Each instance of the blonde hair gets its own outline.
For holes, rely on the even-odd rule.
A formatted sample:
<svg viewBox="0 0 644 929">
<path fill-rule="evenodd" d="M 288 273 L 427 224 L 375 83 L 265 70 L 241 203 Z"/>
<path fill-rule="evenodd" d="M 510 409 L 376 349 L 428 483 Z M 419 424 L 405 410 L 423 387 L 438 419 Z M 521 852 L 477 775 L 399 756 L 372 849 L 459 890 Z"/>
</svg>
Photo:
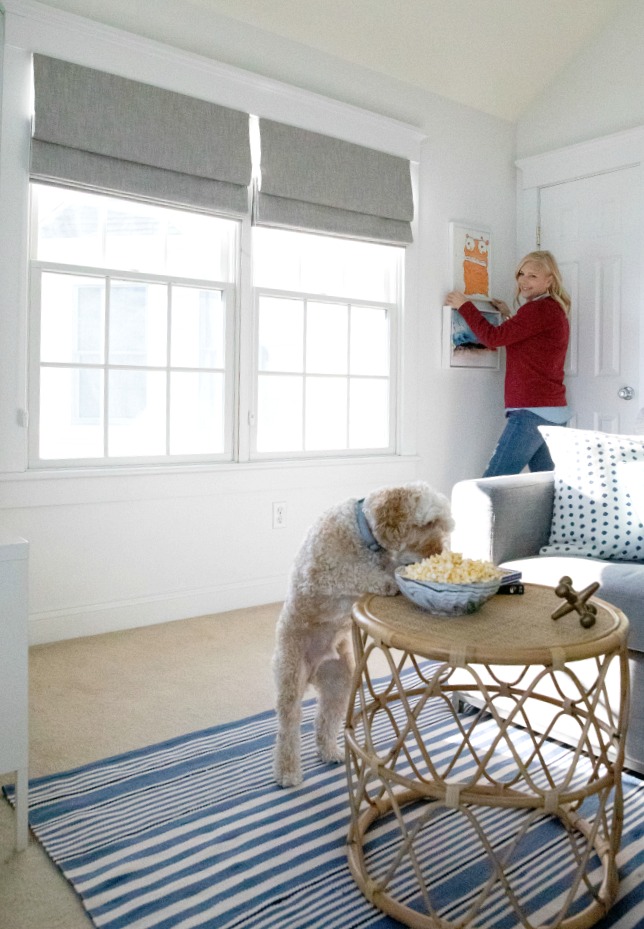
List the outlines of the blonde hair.
<svg viewBox="0 0 644 929">
<path fill-rule="evenodd" d="M 532 262 L 537 264 L 541 267 L 551 276 L 552 280 L 548 290 L 549 295 L 558 302 L 568 316 L 571 305 L 571 299 L 563 284 L 562 277 L 558 264 L 552 253 L 546 250 L 537 250 L 529 253 L 521 260 L 516 269 L 515 276 L 517 280 L 517 287 L 515 295 L 515 304 L 518 303 L 519 294 L 518 277 L 520 271 L 527 262 Z"/>
</svg>

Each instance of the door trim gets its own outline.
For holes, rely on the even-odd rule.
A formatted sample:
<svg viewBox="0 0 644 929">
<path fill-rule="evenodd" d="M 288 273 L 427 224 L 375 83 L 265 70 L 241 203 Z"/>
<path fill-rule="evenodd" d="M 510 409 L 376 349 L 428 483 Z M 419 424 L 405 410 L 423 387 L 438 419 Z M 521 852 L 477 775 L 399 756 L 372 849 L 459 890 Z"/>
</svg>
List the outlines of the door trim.
<svg viewBox="0 0 644 929">
<path fill-rule="evenodd" d="M 517 160 L 515 164 L 519 172 L 520 187 L 524 190 L 535 187 L 547 186 L 629 166 L 633 166 L 644 162 L 644 126 L 578 143 L 573 145 Z"/>
<path fill-rule="evenodd" d="M 644 217 L 644 126 L 586 141 L 562 148 L 517 160 L 517 261 L 523 255 L 537 247 L 539 220 L 539 188 L 576 180 L 629 167 L 640 167 L 640 189 L 633 194 L 640 199 L 640 214 Z M 640 243 L 641 265 L 644 268 L 644 234 Z"/>
</svg>

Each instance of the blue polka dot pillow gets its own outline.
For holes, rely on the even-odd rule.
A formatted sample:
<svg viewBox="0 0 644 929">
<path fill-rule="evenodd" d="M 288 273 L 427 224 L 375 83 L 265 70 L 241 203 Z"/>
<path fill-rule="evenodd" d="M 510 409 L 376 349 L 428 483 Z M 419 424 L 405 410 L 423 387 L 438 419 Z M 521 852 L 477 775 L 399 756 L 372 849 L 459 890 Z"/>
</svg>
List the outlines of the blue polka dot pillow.
<svg viewBox="0 0 644 929">
<path fill-rule="evenodd" d="M 555 498 L 549 543 L 540 550 L 545 555 L 564 554 L 644 563 L 644 436 L 612 434 L 561 427 L 540 427 L 555 465 Z"/>
</svg>

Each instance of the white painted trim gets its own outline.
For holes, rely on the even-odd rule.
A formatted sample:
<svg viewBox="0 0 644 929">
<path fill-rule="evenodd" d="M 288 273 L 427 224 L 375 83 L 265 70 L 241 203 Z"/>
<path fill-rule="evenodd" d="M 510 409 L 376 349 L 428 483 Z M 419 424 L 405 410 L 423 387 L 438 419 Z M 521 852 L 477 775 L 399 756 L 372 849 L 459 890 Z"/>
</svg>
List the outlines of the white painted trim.
<svg viewBox="0 0 644 929">
<path fill-rule="evenodd" d="M 0 345 L 13 347 L 11 352 L 5 352 L 0 370 L 0 431 L 3 437 L 0 453 L 0 470 L 18 472 L 27 468 L 27 445 L 24 413 L 27 409 L 27 343 L 28 321 L 27 305 L 28 233 L 30 115 L 31 57 L 27 51 L 7 46 L 3 49 L 2 76 L 2 105 L 0 113 L 0 214 L 4 230 L 11 230 L 11 235 L 4 235 L 0 244 Z"/>
<path fill-rule="evenodd" d="M 109 26 L 29 0 L 3 0 L 2 5 L 6 11 L 5 44 L 29 51 L 60 57 L 75 63 L 96 68 L 245 111 L 375 148 L 419 162 L 422 143 L 427 135 L 414 126 L 272 79 Z"/>
<path fill-rule="evenodd" d="M 282 602 L 286 593 L 287 578 L 285 574 L 272 577 L 256 578 L 247 582 L 202 589 L 189 590 L 127 600 L 34 613 L 29 616 L 29 644 L 33 645 L 141 627 L 271 603 Z"/>
<path fill-rule="evenodd" d="M 337 458 L 290 461 L 274 461 L 196 466 L 143 467 L 139 469 L 83 469 L 0 474 L 0 509 L 78 505 L 150 500 L 187 499 L 245 493 L 251 485 L 254 493 L 282 493 L 295 485 L 310 490 L 326 485 L 332 472 L 335 482 L 355 481 L 367 486 L 416 480 L 420 457 L 413 455 L 394 455 L 368 458 Z"/>
<path fill-rule="evenodd" d="M 539 216 L 539 188 L 569 182 L 598 174 L 638 165 L 644 166 L 644 126 L 641 126 L 544 153 L 517 160 L 517 258 L 536 247 L 536 232 Z"/>
<path fill-rule="evenodd" d="M 545 153 L 517 160 L 515 163 L 520 173 L 519 178 L 520 189 L 527 189 L 565 182 L 641 163 L 644 159 L 644 126 L 616 133 Z"/>
</svg>

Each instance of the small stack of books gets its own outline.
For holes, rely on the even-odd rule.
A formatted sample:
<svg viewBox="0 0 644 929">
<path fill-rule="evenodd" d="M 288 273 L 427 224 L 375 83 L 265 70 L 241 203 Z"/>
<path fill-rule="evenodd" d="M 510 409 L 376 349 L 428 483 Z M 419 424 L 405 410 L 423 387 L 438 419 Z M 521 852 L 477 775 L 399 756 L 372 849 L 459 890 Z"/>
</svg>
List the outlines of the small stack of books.
<svg viewBox="0 0 644 929">
<path fill-rule="evenodd" d="M 522 575 L 521 571 L 517 571 L 502 569 L 503 573 L 502 581 L 498 591 L 499 594 L 507 594 L 511 595 L 524 593 L 524 585 L 521 583 Z"/>
</svg>

